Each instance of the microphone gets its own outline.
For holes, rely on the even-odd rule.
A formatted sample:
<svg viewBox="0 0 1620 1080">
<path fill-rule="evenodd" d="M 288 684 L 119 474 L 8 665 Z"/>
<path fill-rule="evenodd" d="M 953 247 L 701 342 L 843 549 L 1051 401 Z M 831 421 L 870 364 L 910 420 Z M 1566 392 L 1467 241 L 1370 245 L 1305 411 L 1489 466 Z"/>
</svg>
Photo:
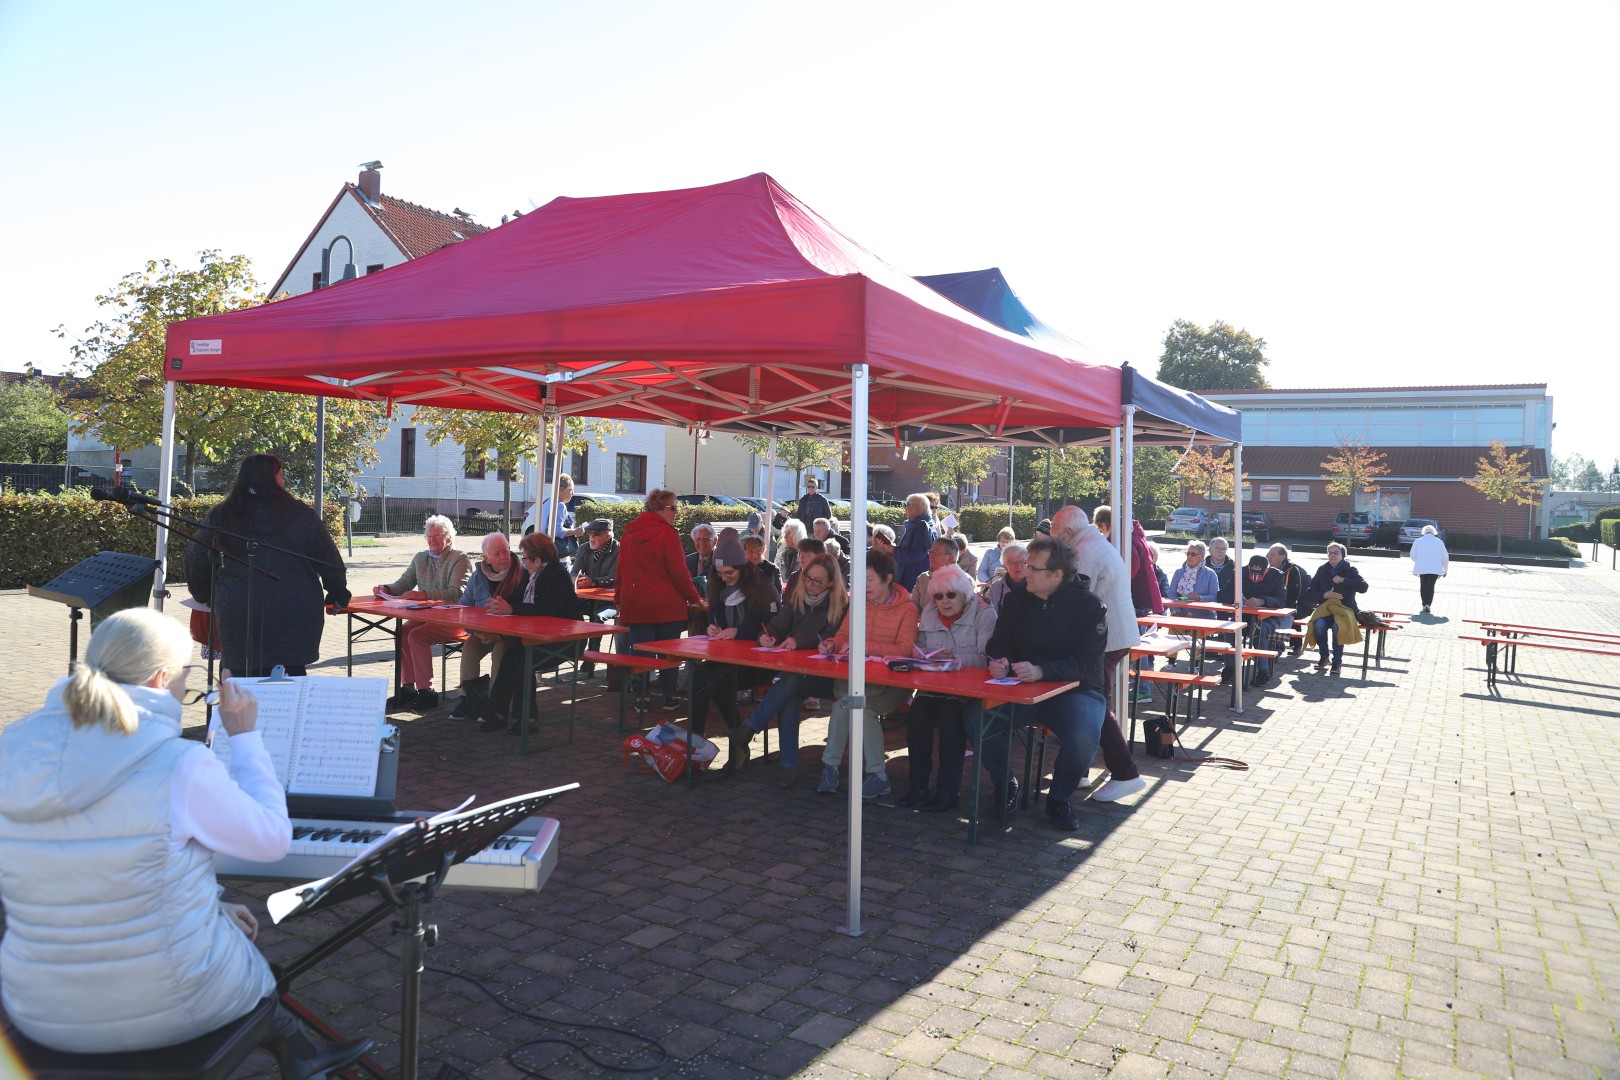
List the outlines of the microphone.
<svg viewBox="0 0 1620 1080">
<path fill-rule="evenodd" d="M 112 489 L 93 488 L 91 492 L 92 501 L 113 501 L 125 506 L 136 506 L 165 507 L 164 503 L 157 499 L 149 496 L 143 495 L 124 487 L 116 487 Z"/>
</svg>

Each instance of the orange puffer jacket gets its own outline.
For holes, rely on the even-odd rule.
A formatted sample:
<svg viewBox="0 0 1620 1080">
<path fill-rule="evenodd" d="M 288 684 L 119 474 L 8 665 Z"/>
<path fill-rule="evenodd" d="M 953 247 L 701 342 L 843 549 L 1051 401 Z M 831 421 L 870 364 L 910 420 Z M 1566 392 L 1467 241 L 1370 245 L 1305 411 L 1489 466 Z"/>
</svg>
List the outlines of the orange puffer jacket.
<svg viewBox="0 0 1620 1080">
<path fill-rule="evenodd" d="M 866 655 L 871 656 L 912 657 L 917 635 L 919 616 L 907 590 L 896 583 L 888 603 L 880 605 L 866 602 Z M 850 622 L 848 614 L 832 639 L 838 652 L 847 651 Z"/>
</svg>

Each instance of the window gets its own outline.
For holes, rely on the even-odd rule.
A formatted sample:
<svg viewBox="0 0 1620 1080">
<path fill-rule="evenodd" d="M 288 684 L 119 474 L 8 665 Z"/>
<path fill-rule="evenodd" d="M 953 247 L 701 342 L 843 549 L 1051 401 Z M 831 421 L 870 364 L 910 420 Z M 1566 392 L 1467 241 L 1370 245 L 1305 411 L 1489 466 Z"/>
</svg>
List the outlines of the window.
<svg viewBox="0 0 1620 1080">
<path fill-rule="evenodd" d="M 1289 485 L 1288 490 L 1288 501 L 1291 503 L 1306 503 L 1310 502 L 1310 485 Z"/>
<path fill-rule="evenodd" d="M 516 458 L 513 465 L 507 465 L 500 461 L 497 462 L 497 479 L 504 481 L 513 481 L 518 479 L 518 463 Z"/>
<path fill-rule="evenodd" d="M 1244 481 L 1241 486 L 1241 496 L 1244 501 L 1249 501 L 1253 499 L 1252 486 L 1252 482 L 1248 481 Z"/>
<path fill-rule="evenodd" d="M 1281 502 L 1281 485 L 1277 484 L 1261 484 L 1259 487 L 1259 501 L 1264 502 Z"/>
<path fill-rule="evenodd" d="M 385 268 L 385 264 L 367 264 L 365 272 L 368 275 L 380 272 Z"/>
<path fill-rule="evenodd" d="M 588 485 L 588 473 L 589 469 L 588 454 L 588 447 L 574 452 L 571 459 L 569 473 L 577 485 Z"/>
<path fill-rule="evenodd" d="M 464 478 L 471 479 L 484 479 L 486 475 L 488 460 L 484 451 L 467 448 L 464 451 Z"/>
<path fill-rule="evenodd" d="M 312 274 L 311 291 L 319 291 L 322 287 L 322 277 L 321 273 L 317 271 Z"/>
<path fill-rule="evenodd" d="M 400 444 L 401 450 L 399 475 L 403 477 L 414 477 L 416 470 L 416 428 L 402 428 L 400 432 Z"/>
<path fill-rule="evenodd" d="M 615 492 L 621 494 L 645 494 L 647 489 L 646 480 L 647 457 L 642 455 L 618 454 L 616 458 L 615 477 Z"/>
</svg>

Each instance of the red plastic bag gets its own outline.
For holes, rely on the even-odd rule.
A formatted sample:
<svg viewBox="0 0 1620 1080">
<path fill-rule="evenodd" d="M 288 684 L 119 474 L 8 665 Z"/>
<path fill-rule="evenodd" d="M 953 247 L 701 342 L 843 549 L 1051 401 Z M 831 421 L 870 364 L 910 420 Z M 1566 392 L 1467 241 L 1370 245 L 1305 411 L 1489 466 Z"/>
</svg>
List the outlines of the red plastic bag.
<svg viewBox="0 0 1620 1080">
<path fill-rule="evenodd" d="M 648 734 L 628 736 L 623 745 L 623 761 L 626 768 L 631 768 L 633 761 L 672 783 L 685 775 L 688 763 L 688 754 L 684 731 L 661 725 Z M 706 771 L 719 752 L 716 745 L 700 736 L 694 736 L 691 757 L 692 767 L 698 771 Z"/>
</svg>

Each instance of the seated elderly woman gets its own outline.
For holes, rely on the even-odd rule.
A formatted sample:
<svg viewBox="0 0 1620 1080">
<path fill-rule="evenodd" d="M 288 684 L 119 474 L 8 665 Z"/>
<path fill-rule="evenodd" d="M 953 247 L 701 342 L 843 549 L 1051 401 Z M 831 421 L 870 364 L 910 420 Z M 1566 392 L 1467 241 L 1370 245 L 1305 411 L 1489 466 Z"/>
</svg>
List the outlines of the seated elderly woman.
<svg viewBox="0 0 1620 1080">
<path fill-rule="evenodd" d="M 456 532 L 453 522 L 445 516 L 434 515 L 427 518 L 424 527 L 426 550 L 416 554 L 400 578 L 390 584 L 376 586 L 373 591 L 377 597 L 452 602 L 460 598 L 470 572 L 470 563 L 466 554 L 454 547 Z M 433 686 L 432 645 L 463 641 L 467 634 L 455 627 L 406 619 L 403 623 L 400 642 L 401 685 L 397 694 L 388 700 L 388 709 L 432 709 L 439 705 L 439 697 Z"/>
<path fill-rule="evenodd" d="M 531 532 L 523 537 L 518 548 L 522 573 L 508 598 L 496 594 L 486 602 L 487 611 L 496 615 L 543 616 L 573 620 L 581 617 L 582 611 L 566 563 L 549 535 L 543 532 Z M 522 687 L 525 650 L 519 638 L 509 638 L 505 654 L 496 666 L 489 698 L 478 717 L 478 731 L 487 733 L 505 729 L 522 692 L 527 692 Z"/>
<path fill-rule="evenodd" d="M 778 607 L 779 597 L 771 583 L 748 560 L 735 528 L 722 529 L 714 554 L 715 573 L 708 583 L 707 636 L 712 640 L 755 641 Z M 725 767 L 728 771 L 742 768 L 748 762 L 748 740 L 741 726 L 737 698 L 738 689 L 760 685 L 769 678 L 769 671 L 713 661 L 701 661 L 692 674 L 690 728 L 698 734 L 704 734 L 711 702 L 725 721 L 731 742 L 731 752 Z"/>
<path fill-rule="evenodd" d="M 1001 565 L 985 596 L 987 603 L 999 612 L 1007 595 L 1011 592 L 1020 591 L 1027 587 L 1027 549 L 1025 545 L 1014 541 L 1001 550 Z"/>
<path fill-rule="evenodd" d="M 1177 606 L 1174 601 L 1212 602 L 1216 600 L 1221 588 L 1217 574 L 1205 564 L 1207 549 L 1202 541 L 1194 539 L 1187 543 L 1184 565 L 1170 576 L 1170 592 L 1165 598 L 1167 614 L 1211 618 L 1214 613 L 1199 609 L 1191 609 Z"/>
<path fill-rule="evenodd" d="M 840 626 L 848 605 L 848 593 L 836 564 L 829 555 L 807 556 L 788 595 L 768 626 L 757 636 L 761 646 L 795 650 L 816 648 Z M 798 760 L 800 714 L 808 696 L 831 693 L 831 679 L 787 673 L 778 678 L 747 720 L 742 735 L 748 740 L 777 720 L 781 743 L 779 762 L 783 770 L 780 785 L 784 790 L 794 785 Z"/>
<path fill-rule="evenodd" d="M 982 703 L 976 699 L 918 693 L 906 721 L 910 785 L 896 805 L 914 807 L 922 813 L 941 813 L 956 810 L 959 801 L 968 728 L 976 732 L 982 716 Z M 985 666 L 985 648 L 996 626 L 997 612 L 978 596 L 972 580 L 962 567 L 952 566 L 933 572 L 929 579 L 930 601 L 921 614 L 915 647 L 916 655 L 933 659 L 956 659 L 965 667 Z M 938 775 L 932 775 L 933 744 L 937 733 L 939 748 Z"/>
<path fill-rule="evenodd" d="M 977 580 L 982 583 L 988 583 L 994 580 L 996 572 L 1001 566 L 1001 558 L 1004 551 L 1008 546 L 1016 541 L 1016 535 L 1012 527 L 1003 527 L 998 534 L 996 545 L 985 552 L 979 559 L 976 572 Z"/>
<path fill-rule="evenodd" d="M 230 743 L 229 769 L 201 743 L 181 738 L 182 708 L 193 645 L 182 625 L 149 608 L 119 611 L 98 626 L 74 672 L 56 683 L 42 708 L 11 724 L 0 737 L 0 897 L 8 919 L 0 953 L 4 1011 L 19 1032 L 43 1046 L 74 1053 L 119 1053 L 179 1045 L 236 1021 L 276 999 L 275 976 L 254 944 L 259 924 L 245 906 L 222 903 L 213 868 L 215 852 L 266 863 L 283 858 L 292 838 L 285 797 L 259 730 L 253 694 L 223 671 L 217 716 Z M 316 1045 L 304 1034 L 296 1018 L 277 1002 L 263 1046 L 276 1056 L 283 1077 L 312 1078 L 350 1065 L 370 1048 L 370 1041 Z"/>
</svg>

